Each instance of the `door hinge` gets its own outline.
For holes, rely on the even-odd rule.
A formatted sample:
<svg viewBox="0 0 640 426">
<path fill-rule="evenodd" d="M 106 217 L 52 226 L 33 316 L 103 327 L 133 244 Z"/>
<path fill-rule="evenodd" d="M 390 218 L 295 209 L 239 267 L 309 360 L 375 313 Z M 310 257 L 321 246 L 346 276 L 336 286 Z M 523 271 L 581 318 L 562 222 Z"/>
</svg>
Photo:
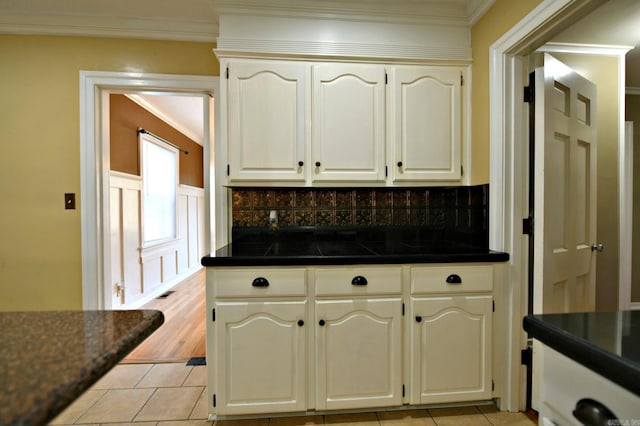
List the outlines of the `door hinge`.
<svg viewBox="0 0 640 426">
<path fill-rule="evenodd" d="M 495 300 L 492 300 L 492 312 L 495 312 Z"/>
<path fill-rule="evenodd" d="M 385 85 L 389 84 L 388 83 L 388 75 L 389 74 L 385 73 Z"/>
<path fill-rule="evenodd" d="M 216 407 L 217 402 L 216 399 L 216 394 L 213 394 L 213 407 Z"/>
<path fill-rule="evenodd" d="M 460 166 L 461 170 L 461 177 L 464 176 L 464 170 L 462 165 Z"/>
<path fill-rule="evenodd" d="M 460 76 L 460 83 L 462 87 L 464 84 L 464 78 L 462 74 Z"/>
<path fill-rule="evenodd" d="M 230 176 L 230 166 L 228 163 L 227 168 L 227 176 Z"/>
<path fill-rule="evenodd" d="M 402 316 L 405 316 L 405 303 L 402 303 Z"/>
<path fill-rule="evenodd" d="M 530 366 L 531 366 L 532 362 L 532 348 L 530 347 L 525 348 L 527 349 L 522 349 L 521 352 L 521 365 Z"/>
<path fill-rule="evenodd" d="M 492 378 L 491 385 L 491 390 L 494 391 L 495 389 L 495 383 L 493 379 Z"/>
<path fill-rule="evenodd" d="M 214 307 L 212 310 L 212 322 L 215 322 L 216 318 L 216 314 L 215 309 Z"/>
<path fill-rule="evenodd" d="M 385 165 L 385 177 L 388 177 L 388 166 Z"/>
<path fill-rule="evenodd" d="M 226 78 L 228 81 L 229 77 L 229 68 L 227 65 L 226 70 Z"/>
<path fill-rule="evenodd" d="M 525 87 L 524 88 L 523 97 L 523 101 L 530 104 L 535 104 L 535 72 L 534 74 L 533 72 L 529 74 L 529 85 Z"/>
<path fill-rule="evenodd" d="M 402 397 L 405 397 L 405 386 L 403 383 L 402 388 Z"/>
<path fill-rule="evenodd" d="M 532 217 L 528 217 L 523 219 L 522 226 L 522 233 L 525 235 L 533 235 L 533 219 Z"/>
</svg>

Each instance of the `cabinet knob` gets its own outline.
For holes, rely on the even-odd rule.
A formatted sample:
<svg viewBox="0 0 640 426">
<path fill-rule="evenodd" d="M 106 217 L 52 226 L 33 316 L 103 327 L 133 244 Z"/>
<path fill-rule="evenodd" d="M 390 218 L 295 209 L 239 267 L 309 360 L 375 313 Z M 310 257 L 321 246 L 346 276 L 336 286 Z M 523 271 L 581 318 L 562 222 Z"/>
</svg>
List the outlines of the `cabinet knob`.
<svg viewBox="0 0 640 426">
<path fill-rule="evenodd" d="M 416 316 L 415 319 L 417 323 L 423 322 L 422 321 L 422 317 L 420 316 Z"/>
<path fill-rule="evenodd" d="M 325 325 L 325 321 L 324 320 L 320 320 L 319 323 L 320 326 L 324 326 Z"/>
<path fill-rule="evenodd" d="M 303 161 L 299 161 L 298 164 L 299 167 L 303 167 L 304 163 Z"/>
<path fill-rule="evenodd" d="M 302 327 L 304 325 L 304 321 L 302 320 L 298 320 L 297 322 L 298 326 Z"/>
<path fill-rule="evenodd" d="M 267 279 L 263 277 L 258 277 L 253 280 L 252 285 L 254 287 L 268 287 L 269 285 L 269 283 Z"/>
<path fill-rule="evenodd" d="M 320 167 L 321 165 L 322 164 L 318 161 L 316 161 L 315 164 L 316 167 Z"/>
<path fill-rule="evenodd" d="M 355 286 L 364 286 L 368 284 L 368 283 L 367 279 L 363 276 L 357 276 L 352 279 L 351 284 Z"/>
<path fill-rule="evenodd" d="M 462 282 L 462 280 L 460 276 L 456 274 L 450 274 L 446 279 L 446 283 L 451 284 L 461 284 Z"/>
<path fill-rule="evenodd" d="M 613 412 L 607 407 L 598 401 L 586 398 L 587 399 L 580 399 L 576 404 L 575 408 L 572 413 L 576 419 L 585 425 L 600 425 L 617 424 L 610 421 L 618 419 Z"/>
<path fill-rule="evenodd" d="M 398 161 L 397 164 L 398 167 L 402 167 L 403 166 L 403 162 L 402 161 Z"/>
</svg>

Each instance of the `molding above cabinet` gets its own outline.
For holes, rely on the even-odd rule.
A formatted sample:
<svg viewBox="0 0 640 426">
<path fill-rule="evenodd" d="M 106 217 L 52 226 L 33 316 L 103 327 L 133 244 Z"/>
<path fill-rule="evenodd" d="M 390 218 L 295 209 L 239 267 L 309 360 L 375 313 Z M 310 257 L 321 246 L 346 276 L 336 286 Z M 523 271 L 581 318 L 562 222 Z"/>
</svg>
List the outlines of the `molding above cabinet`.
<svg viewBox="0 0 640 426">
<path fill-rule="evenodd" d="M 232 2 L 224 0 L 218 3 L 220 34 L 217 41 L 216 55 L 220 58 L 260 56 L 266 58 L 325 60 L 336 59 L 358 59 L 369 62 L 373 60 L 400 61 L 419 63 L 426 61 L 471 61 L 470 18 L 467 14 L 467 0 L 451 2 L 428 1 L 414 2 L 403 1 L 398 4 L 380 0 L 356 7 L 356 2 L 311 2 L 270 1 L 266 4 L 250 1 Z M 484 5 L 491 5 L 491 1 L 477 0 Z"/>
</svg>

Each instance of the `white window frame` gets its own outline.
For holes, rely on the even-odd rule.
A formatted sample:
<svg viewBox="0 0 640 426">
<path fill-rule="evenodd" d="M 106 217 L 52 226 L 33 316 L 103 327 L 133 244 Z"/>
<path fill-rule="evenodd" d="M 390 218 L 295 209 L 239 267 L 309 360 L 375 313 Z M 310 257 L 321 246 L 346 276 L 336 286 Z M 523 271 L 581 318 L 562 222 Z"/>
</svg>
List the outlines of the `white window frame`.
<svg viewBox="0 0 640 426">
<path fill-rule="evenodd" d="M 139 132 L 140 171 L 142 182 L 141 207 L 140 222 L 141 220 L 141 248 L 148 248 L 177 240 L 178 226 L 178 219 L 177 215 L 178 203 L 179 167 L 179 150 L 165 143 L 161 140 L 147 133 Z M 147 198 L 150 185 L 150 180 L 148 176 L 148 159 L 144 149 L 146 143 L 151 144 L 168 152 L 173 155 L 173 161 L 169 161 L 175 164 L 175 176 L 173 188 L 173 197 L 171 205 L 172 210 L 171 225 L 171 232 L 168 234 L 157 237 L 159 238 L 147 239 L 148 226 L 147 223 L 147 211 L 149 202 Z"/>
</svg>

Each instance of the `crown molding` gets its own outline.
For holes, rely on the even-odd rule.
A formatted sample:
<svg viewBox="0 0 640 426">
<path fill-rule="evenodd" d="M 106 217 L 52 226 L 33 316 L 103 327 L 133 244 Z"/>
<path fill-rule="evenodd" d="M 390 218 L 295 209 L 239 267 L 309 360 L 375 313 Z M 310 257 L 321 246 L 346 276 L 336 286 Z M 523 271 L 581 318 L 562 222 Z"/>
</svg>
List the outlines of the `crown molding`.
<svg viewBox="0 0 640 426">
<path fill-rule="evenodd" d="M 81 36 L 146 39 L 180 41 L 207 42 L 215 42 L 219 31 L 218 22 L 209 22 L 174 19 L 128 18 L 101 16 L 73 15 L 34 13 L 0 13 L 0 34 L 64 35 L 69 36 Z"/>
<path fill-rule="evenodd" d="M 257 56 L 263 57 L 268 56 L 326 59 L 336 58 L 347 59 L 366 58 L 370 60 L 374 58 L 380 58 L 386 60 L 434 60 L 470 62 L 472 58 L 471 47 L 449 46 L 415 46 L 395 44 L 372 44 L 341 42 L 267 40 L 219 38 L 215 52 L 217 56 L 231 57 L 235 56 L 248 57 L 257 52 Z"/>
<path fill-rule="evenodd" d="M 442 1 L 434 0 L 419 2 L 404 0 L 380 0 L 365 2 L 361 2 L 345 0 L 339 1 L 307 0 L 271 0 L 267 2 L 259 0 L 217 0 L 215 5 L 218 15 L 242 15 L 287 17 L 343 20 L 390 23 L 456 25 L 468 26 L 470 22 L 470 13 L 477 15 L 476 19 L 490 7 L 494 0 L 456 0 Z"/>
</svg>

